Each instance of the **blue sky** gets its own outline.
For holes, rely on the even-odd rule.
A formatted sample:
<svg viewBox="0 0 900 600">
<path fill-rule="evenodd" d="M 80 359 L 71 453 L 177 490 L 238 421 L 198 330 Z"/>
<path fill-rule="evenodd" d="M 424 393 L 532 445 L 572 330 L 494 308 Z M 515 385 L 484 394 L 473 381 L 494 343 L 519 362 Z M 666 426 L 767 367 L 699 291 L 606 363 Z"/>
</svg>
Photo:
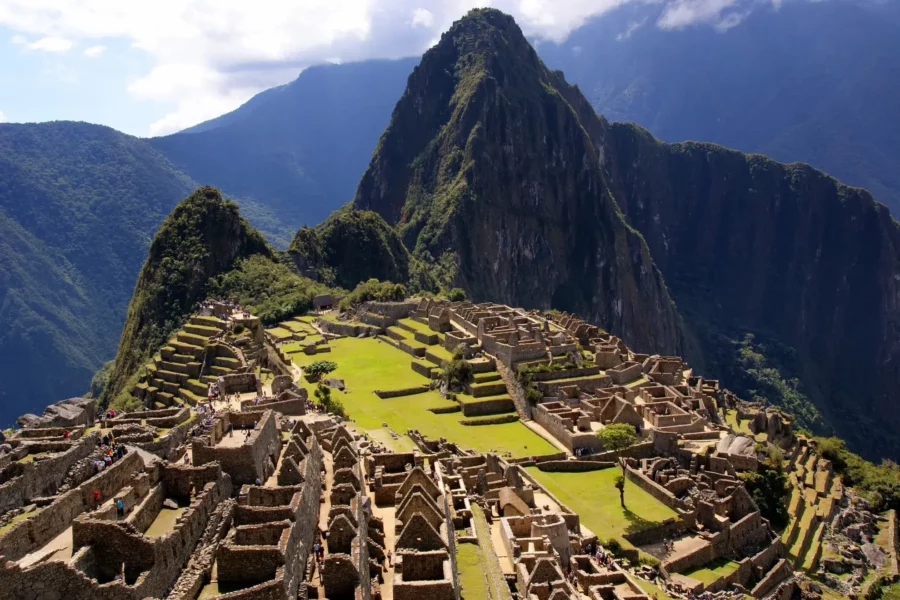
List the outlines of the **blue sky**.
<svg viewBox="0 0 900 600">
<path fill-rule="evenodd" d="M 0 101 L 0 108 L 6 121 L 19 122 L 31 122 L 53 120 L 77 120 L 104 124 L 133 135 L 147 135 L 149 124 L 158 120 L 176 107 L 173 103 L 137 99 L 127 91 L 128 83 L 152 68 L 153 60 L 149 54 L 131 47 L 130 43 L 120 40 L 106 40 L 104 50 L 92 59 L 83 52 L 98 45 L 77 47 L 65 52 L 50 52 L 31 49 L 13 40 L 17 34 L 8 28 L 0 27 Z M 96 48 L 89 53 L 97 54 Z"/>
<path fill-rule="evenodd" d="M 665 3 L 658 27 L 675 28 L 699 25 L 719 26 L 733 16 L 739 3 L 775 3 L 779 0 L 250 0 L 0 0 L 0 121 L 25 122 L 56 120 L 83 120 L 109 126 L 139 136 L 168 134 L 232 110 L 263 89 L 291 81 L 309 64 L 418 55 L 436 42 L 449 25 L 473 7 L 488 4 L 512 14 L 531 39 L 560 41 L 587 20 L 629 2 Z"/>
</svg>

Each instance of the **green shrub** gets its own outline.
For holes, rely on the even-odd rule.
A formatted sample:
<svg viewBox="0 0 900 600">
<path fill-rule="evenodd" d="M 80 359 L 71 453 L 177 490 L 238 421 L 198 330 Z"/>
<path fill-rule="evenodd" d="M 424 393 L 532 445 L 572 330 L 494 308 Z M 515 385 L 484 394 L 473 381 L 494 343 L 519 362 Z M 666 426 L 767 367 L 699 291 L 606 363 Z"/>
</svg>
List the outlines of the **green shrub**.
<svg viewBox="0 0 900 600">
<path fill-rule="evenodd" d="M 235 335 L 240 335 L 245 330 L 245 326 L 241 323 L 238 323 L 233 327 L 232 332 Z"/>
<path fill-rule="evenodd" d="M 337 365 L 334 361 L 318 360 L 313 362 L 303 369 L 305 374 L 315 378 L 320 377 L 337 369 Z"/>
<path fill-rule="evenodd" d="M 264 325 L 271 325 L 298 315 L 302 315 L 312 309 L 312 299 L 318 294 L 332 291 L 323 285 L 293 273 L 287 266 L 260 255 L 255 255 L 238 262 L 235 269 L 217 278 L 211 286 L 210 297 L 234 298 L 251 313 L 259 317 Z"/>
<path fill-rule="evenodd" d="M 788 524 L 789 518 L 785 501 L 788 490 L 788 482 L 782 466 L 782 461 L 772 462 L 765 461 L 759 464 L 758 472 L 743 472 L 738 474 L 759 507 L 762 516 L 769 520 L 775 528 L 782 528 Z"/>
<path fill-rule="evenodd" d="M 467 300 L 466 292 L 462 289 L 457 287 L 450 290 L 447 294 L 447 298 L 452 302 L 461 302 Z"/>
<path fill-rule="evenodd" d="M 376 279 L 369 279 L 368 281 L 361 283 L 340 302 L 340 310 L 348 310 L 352 305 L 356 305 L 370 301 L 401 301 L 407 298 L 408 294 L 406 288 L 400 284 L 395 284 L 389 281 L 383 282 Z"/>
<path fill-rule="evenodd" d="M 445 382 L 450 388 L 463 388 L 471 381 L 473 372 L 471 364 L 465 360 L 457 353 L 454 357 L 444 368 L 441 373 L 441 380 Z"/>
<path fill-rule="evenodd" d="M 534 405 L 538 404 L 543 398 L 543 393 L 536 387 L 532 385 L 528 385 L 525 389 L 526 400 L 529 404 Z"/>
<path fill-rule="evenodd" d="M 343 417 L 346 417 L 346 412 L 342 402 L 338 399 L 333 397 L 331 388 L 325 385 L 320 383 L 314 392 L 314 395 L 318 402 L 323 408 L 328 413 Z"/>
<path fill-rule="evenodd" d="M 843 440 L 833 437 L 829 438 L 814 438 L 817 443 L 819 453 L 825 458 L 831 461 L 835 470 L 842 478 L 845 485 L 853 487 L 860 492 L 872 503 L 876 512 L 889 509 L 900 509 L 900 466 L 891 461 L 885 461 L 878 466 L 846 449 Z"/>
</svg>

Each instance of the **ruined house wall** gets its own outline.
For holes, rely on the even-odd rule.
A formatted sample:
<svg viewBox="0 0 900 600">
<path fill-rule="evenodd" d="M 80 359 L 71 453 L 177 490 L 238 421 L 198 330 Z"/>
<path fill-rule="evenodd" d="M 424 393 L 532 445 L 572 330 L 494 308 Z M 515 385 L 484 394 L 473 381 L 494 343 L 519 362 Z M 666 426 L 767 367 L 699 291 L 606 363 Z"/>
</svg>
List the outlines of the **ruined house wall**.
<svg viewBox="0 0 900 600">
<path fill-rule="evenodd" d="M 251 433 L 250 443 L 244 444 L 238 447 L 213 447 L 200 442 L 195 442 L 192 447 L 194 463 L 200 465 L 215 461 L 220 463 L 223 471 L 229 474 L 236 485 L 253 484 L 257 478 L 265 480 L 267 460 L 272 455 L 275 459 L 280 451 L 280 440 L 275 427 L 274 417 L 272 411 L 266 411 L 258 422 L 258 428 Z M 252 422 L 259 417 L 257 413 L 232 413 L 227 416 L 238 423 L 248 416 L 248 422 Z M 234 435 L 241 435 L 239 429 Z"/>
<path fill-rule="evenodd" d="M 230 485 L 225 477 L 219 483 L 210 485 L 202 496 L 184 514 L 179 527 L 170 533 L 158 538 L 129 534 L 115 523 L 85 519 L 73 523 L 73 539 L 76 549 L 91 544 L 91 549 L 73 562 L 90 573 L 99 568 L 114 568 L 124 560 L 146 573 L 134 580 L 135 574 L 126 570 L 126 576 L 133 584 L 120 581 L 99 584 L 82 572 L 61 561 L 50 561 L 23 569 L 13 562 L 0 569 L 0 600 L 32 600 L 36 598 L 70 598 L 74 600 L 139 600 L 149 597 L 162 598 L 178 576 L 182 566 L 188 559 L 205 527 L 208 516 L 230 493 Z"/>
<path fill-rule="evenodd" d="M 64 531 L 69 527 L 75 517 L 93 507 L 93 490 L 101 491 L 101 501 L 107 500 L 123 487 L 131 483 L 135 476 L 143 467 L 143 460 L 135 453 L 129 453 L 120 460 L 75 488 L 57 498 L 54 502 L 32 517 L 19 523 L 0 539 L 0 554 L 9 560 L 16 560 L 41 547 Z"/>
<path fill-rule="evenodd" d="M 46 459 L 25 464 L 12 463 L 0 472 L 0 481 L 4 481 L 0 488 L 0 513 L 26 505 L 31 498 L 43 495 L 48 491 L 57 488 L 64 480 L 69 469 L 77 462 L 87 457 L 97 445 L 99 434 L 91 433 L 78 441 L 68 450 L 57 456 L 53 456 Z"/>
<path fill-rule="evenodd" d="M 649 478 L 641 471 L 628 466 L 625 470 L 625 475 L 627 479 L 673 510 L 680 511 L 687 509 L 680 500 L 673 494 L 665 488 Z"/>
</svg>

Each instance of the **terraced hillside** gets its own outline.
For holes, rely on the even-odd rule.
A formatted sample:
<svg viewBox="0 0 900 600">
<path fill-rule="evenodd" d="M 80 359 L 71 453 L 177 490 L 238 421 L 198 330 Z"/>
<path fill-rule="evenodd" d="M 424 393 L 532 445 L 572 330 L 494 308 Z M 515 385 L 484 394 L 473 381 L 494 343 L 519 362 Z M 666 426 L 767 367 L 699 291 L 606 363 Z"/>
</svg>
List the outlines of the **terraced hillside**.
<svg viewBox="0 0 900 600">
<path fill-rule="evenodd" d="M 206 400 L 209 387 L 219 376 L 227 374 L 246 364 L 241 351 L 226 341 L 227 322 L 215 317 L 194 315 L 174 334 L 146 366 L 146 373 L 132 390 L 132 394 L 150 408 L 165 408 L 179 402 L 195 405 Z"/>
<path fill-rule="evenodd" d="M 831 463 L 818 455 L 805 439 L 801 438 L 789 460 L 791 493 L 788 509 L 790 520 L 789 524 L 782 534 L 782 541 L 788 549 L 790 558 L 796 568 L 811 571 L 815 569 L 822 554 L 822 543 L 826 527 L 839 508 L 839 503 L 843 493 L 843 486 L 839 478 L 833 474 Z"/>
</svg>

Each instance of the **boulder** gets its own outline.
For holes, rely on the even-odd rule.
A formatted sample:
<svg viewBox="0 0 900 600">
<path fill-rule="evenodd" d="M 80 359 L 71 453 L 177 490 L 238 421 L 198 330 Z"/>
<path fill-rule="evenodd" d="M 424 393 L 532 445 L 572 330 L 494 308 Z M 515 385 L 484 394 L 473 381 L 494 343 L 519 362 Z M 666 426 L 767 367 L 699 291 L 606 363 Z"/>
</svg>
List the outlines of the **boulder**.
<svg viewBox="0 0 900 600">
<path fill-rule="evenodd" d="M 343 391 L 345 388 L 345 384 L 342 379 L 334 378 L 326 378 L 323 382 L 326 386 Z"/>
</svg>

